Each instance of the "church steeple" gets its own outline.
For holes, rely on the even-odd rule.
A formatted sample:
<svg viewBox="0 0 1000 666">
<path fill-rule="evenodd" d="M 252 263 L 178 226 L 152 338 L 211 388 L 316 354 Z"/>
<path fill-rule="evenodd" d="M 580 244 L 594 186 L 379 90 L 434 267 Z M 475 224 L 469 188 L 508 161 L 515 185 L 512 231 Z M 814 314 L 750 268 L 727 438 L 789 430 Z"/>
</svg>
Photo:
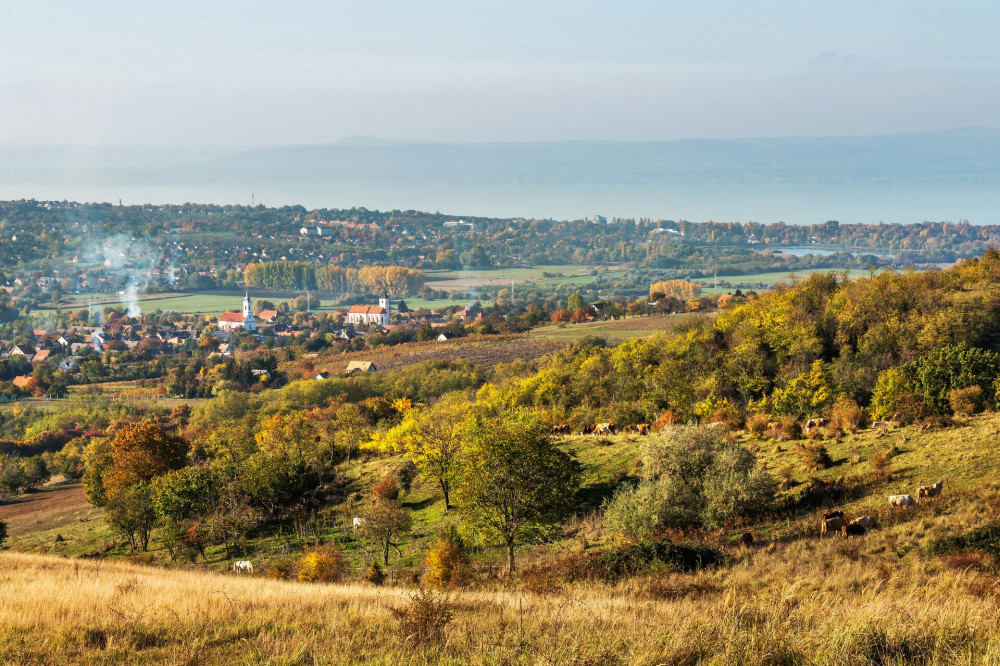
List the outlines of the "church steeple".
<svg viewBox="0 0 1000 666">
<path fill-rule="evenodd" d="M 251 301 L 249 297 L 248 291 L 247 290 L 245 298 L 243 302 L 243 313 L 244 319 L 251 318 L 253 315 L 252 310 L 252 306 Z"/>
</svg>

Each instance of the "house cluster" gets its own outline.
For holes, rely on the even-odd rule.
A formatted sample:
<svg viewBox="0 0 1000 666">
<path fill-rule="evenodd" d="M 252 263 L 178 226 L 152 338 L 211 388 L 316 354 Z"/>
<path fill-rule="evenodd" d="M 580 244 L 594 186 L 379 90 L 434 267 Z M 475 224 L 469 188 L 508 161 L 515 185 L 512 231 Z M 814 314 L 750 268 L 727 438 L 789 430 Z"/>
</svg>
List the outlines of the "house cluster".
<svg viewBox="0 0 1000 666">
<path fill-rule="evenodd" d="M 71 327 L 67 329 L 35 329 L 27 342 L 15 344 L 2 353 L 4 357 L 23 357 L 33 365 L 44 363 L 57 356 L 60 360 L 58 370 L 72 373 L 79 370 L 79 363 L 83 356 L 89 353 L 102 353 L 110 349 L 131 350 L 148 340 L 147 346 L 159 353 L 181 346 L 196 336 L 195 329 L 186 327 L 161 326 L 154 331 L 141 326 L 123 325 L 110 325 L 103 327 Z"/>
</svg>

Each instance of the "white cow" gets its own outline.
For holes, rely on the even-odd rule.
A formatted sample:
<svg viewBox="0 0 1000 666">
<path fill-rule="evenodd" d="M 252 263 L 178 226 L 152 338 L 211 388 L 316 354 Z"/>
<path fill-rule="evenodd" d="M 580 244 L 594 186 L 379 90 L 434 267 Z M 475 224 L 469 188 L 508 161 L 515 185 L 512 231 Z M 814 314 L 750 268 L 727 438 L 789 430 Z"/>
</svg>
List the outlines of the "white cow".
<svg viewBox="0 0 1000 666">
<path fill-rule="evenodd" d="M 868 516 L 864 516 L 852 520 L 850 524 L 855 525 L 859 525 L 866 530 L 870 530 L 874 529 L 878 526 L 877 522 L 874 517 Z"/>
<path fill-rule="evenodd" d="M 253 576 L 253 566 L 251 561 L 243 560 L 245 561 L 238 561 L 234 562 L 233 569 L 237 574 L 241 574 L 245 573 Z"/>
<path fill-rule="evenodd" d="M 895 495 L 889 496 L 888 501 L 890 506 L 910 506 L 916 504 L 916 500 L 909 494 L 905 494 L 903 495 Z"/>
<path fill-rule="evenodd" d="M 355 531 L 363 527 L 365 523 L 365 519 L 360 517 L 354 517 L 352 521 L 352 529 Z"/>
</svg>

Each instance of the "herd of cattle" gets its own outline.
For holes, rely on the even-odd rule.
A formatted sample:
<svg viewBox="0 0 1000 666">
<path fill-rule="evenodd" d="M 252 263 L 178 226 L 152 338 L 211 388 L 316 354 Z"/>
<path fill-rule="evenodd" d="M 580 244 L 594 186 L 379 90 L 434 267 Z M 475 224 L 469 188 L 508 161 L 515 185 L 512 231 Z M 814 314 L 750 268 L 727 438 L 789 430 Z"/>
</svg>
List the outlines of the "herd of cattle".
<svg viewBox="0 0 1000 666">
<path fill-rule="evenodd" d="M 849 521 L 843 511 L 838 510 L 823 514 L 820 527 L 820 534 L 840 532 L 845 539 L 854 536 L 864 536 L 869 531 L 878 527 L 876 519 L 870 516 L 862 516 Z M 940 495 L 943 488 L 944 480 L 934 484 L 917 487 L 917 498 L 932 498 Z M 917 501 L 911 494 L 890 495 L 887 500 L 890 506 L 904 507 L 916 505 Z"/>
<path fill-rule="evenodd" d="M 648 435 L 651 431 L 651 425 L 647 423 L 643 423 L 630 426 L 619 427 L 617 423 L 613 422 L 589 424 L 578 434 L 585 435 L 613 435 L 621 433 L 633 433 L 639 435 Z M 551 433 L 555 435 L 568 435 L 573 434 L 572 428 L 567 424 L 559 424 L 551 426 Z"/>
<path fill-rule="evenodd" d="M 629 426 L 620 426 L 614 422 L 588 424 L 577 434 L 584 435 L 613 435 L 621 433 L 632 433 L 640 435 L 648 435 L 651 431 L 651 426 L 648 422 Z M 802 429 L 806 435 L 827 425 L 827 418 L 813 418 L 806 421 Z M 564 423 L 551 426 L 551 434 L 556 435 L 573 435 L 574 431 L 570 425 Z M 871 428 L 892 427 L 896 422 L 896 417 L 889 421 L 875 421 L 871 423 Z M 767 427 L 768 431 L 778 431 L 782 425 L 777 422 L 768 422 Z"/>
</svg>

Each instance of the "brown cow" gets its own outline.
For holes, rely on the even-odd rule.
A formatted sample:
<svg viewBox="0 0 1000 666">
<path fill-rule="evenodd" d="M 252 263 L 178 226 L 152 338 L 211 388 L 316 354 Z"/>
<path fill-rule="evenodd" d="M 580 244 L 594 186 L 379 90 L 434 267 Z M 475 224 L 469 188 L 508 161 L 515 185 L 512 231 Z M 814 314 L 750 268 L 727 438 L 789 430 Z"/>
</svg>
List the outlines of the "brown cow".
<svg viewBox="0 0 1000 666">
<path fill-rule="evenodd" d="M 831 512 L 823 514 L 823 520 L 827 520 L 838 517 L 843 519 L 846 516 L 842 510 L 836 510 Z"/>
<path fill-rule="evenodd" d="M 943 480 L 932 485 L 926 486 L 918 486 L 917 498 L 928 498 L 940 495 L 943 488 Z"/>
<path fill-rule="evenodd" d="M 848 522 L 843 518 L 839 516 L 823 520 L 821 526 L 821 535 L 824 535 L 828 532 L 833 532 L 840 531 Z"/>
<path fill-rule="evenodd" d="M 587 424 L 582 431 L 584 435 L 588 434 L 593 434 L 596 432 L 597 426 L 596 424 Z"/>
<path fill-rule="evenodd" d="M 743 547 L 747 548 L 751 548 L 754 543 L 754 538 L 750 532 L 744 532 L 740 538 L 740 542 Z"/>
<path fill-rule="evenodd" d="M 860 524 L 851 523 L 843 525 L 842 530 L 842 534 L 845 539 L 854 536 L 864 536 L 868 531 Z"/>
<path fill-rule="evenodd" d="M 634 426 L 634 432 L 642 436 L 649 434 L 651 427 L 649 423 L 641 423 Z"/>
</svg>

